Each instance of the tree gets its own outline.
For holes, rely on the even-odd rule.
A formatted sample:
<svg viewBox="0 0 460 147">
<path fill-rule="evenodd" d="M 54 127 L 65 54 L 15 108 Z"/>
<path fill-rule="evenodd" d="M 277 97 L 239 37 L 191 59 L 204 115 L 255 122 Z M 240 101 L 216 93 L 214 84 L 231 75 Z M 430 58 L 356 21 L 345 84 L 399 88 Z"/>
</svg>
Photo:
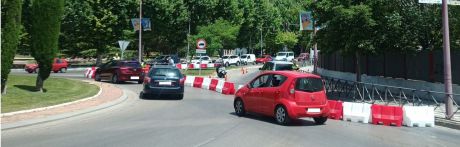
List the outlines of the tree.
<svg viewBox="0 0 460 147">
<path fill-rule="evenodd" d="M 288 49 L 292 48 L 298 43 L 298 39 L 296 34 L 292 32 L 282 32 L 278 33 L 275 39 L 276 44 L 279 45 L 285 45 Z"/>
<path fill-rule="evenodd" d="M 34 0 L 32 6 L 31 33 L 31 47 L 33 52 L 33 56 L 37 62 L 39 66 L 39 70 L 36 82 L 36 87 L 38 91 L 43 92 L 43 86 L 44 82 L 49 76 L 52 69 L 52 63 L 57 51 L 58 47 L 58 42 L 60 30 L 61 20 L 64 8 L 64 0 Z"/>
<path fill-rule="evenodd" d="M 6 94 L 6 85 L 10 71 L 17 48 L 18 47 L 21 21 L 21 16 L 22 0 L 13 0 L 5 1 L 7 0 L 2 0 L 1 3 L 3 7 L 1 11 L 2 25 L 2 37 L 1 42 L 2 46 L 1 53 L 1 92 Z"/>
<path fill-rule="evenodd" d="M 220 49 L 224 49 L 225 48 L 227 49 L 236 47 L 237 43 L 236 42 L 236 38 L 238 34 L 240 28 L 239 25 L 233 25 L 229 22 L 225 20 L 218 20 L 214 23 L 206 26 L 202 26 L 198 27 L 198 32 L 200 32 L 196 35 L 192 36 L 193 40 L 191 40 L 191 43 L 193 43 L 199 38 L 204 38 L 207 42 L 207 53 L 212 56 L 213 54 L 214 56 L 217 50 L 220 54 Z"/>
</svg>

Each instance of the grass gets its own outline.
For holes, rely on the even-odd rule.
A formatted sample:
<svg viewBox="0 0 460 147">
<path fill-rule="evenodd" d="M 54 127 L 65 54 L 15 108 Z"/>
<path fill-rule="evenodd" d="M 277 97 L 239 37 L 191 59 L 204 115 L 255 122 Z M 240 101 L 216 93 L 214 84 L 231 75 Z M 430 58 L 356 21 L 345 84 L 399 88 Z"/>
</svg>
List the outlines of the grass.
<svg viewBox="0 0 460 147">
<path fill-rule="evenodd" d="M 182 73 L 186 75 L 195 76 L 206 76 L 214 74 L 214 72 L 217 70 L 213 69 L 203 69 L 202 68 L 201 73 L 200 75 L 200 70 L 198 69 L 190 69 L 186 70 L 181 70 Z"/>
<path fill-rule="evenodd" d="M 44 86 L 44 93 L 36 92 L 35 88 L 35 84 L 36 76 L 28 76 L 10 75 L 8 80 L 7 87 L 7 94 L 2 95 L 1 104 L 1 109 L 2 113 L 11 112 L 36 108 L 54 105 L 69 102 L 88 97 L 92 96 L 98 93 L 99 89 L 96 85 L 89 84 L 85 82 L 74 80 L 59 78 L 53 78 L 51 77 L 45 81 Z"/>
</svg>

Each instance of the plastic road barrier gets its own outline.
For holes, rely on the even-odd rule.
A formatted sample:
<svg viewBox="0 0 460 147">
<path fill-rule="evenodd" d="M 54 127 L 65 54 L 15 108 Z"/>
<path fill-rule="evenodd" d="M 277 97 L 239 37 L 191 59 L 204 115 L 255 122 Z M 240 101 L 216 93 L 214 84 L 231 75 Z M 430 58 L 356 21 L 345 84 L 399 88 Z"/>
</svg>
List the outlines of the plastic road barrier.
<svg viewBox="0 0 460 147">
<path fill-rule="evenodd" d="M 200 88 L 201 88 L 201 86 L 203 82 L 204 78 L 203 80 L 203 77 L 195 77 L 193 85 L 193 87 Z"/>
<path fill-rule="evenodd" d="M 342 101 L 328 100 L 328 104 L 330 109 L 329 114 L 329 118 L 332 119 L 339 120 L 343 119 L 343 103 Z"/>
<path fill-rule="evenodd" d="M 222 93 L 222 91 L 224 87 L 225 81 L 221 80 L 218 80 L 218 83 L 216 87 L 216 91 L 220 93 Z"/>
<path fill-rule="evenodd" d="M 217 88 L 218 82 L 221 80 L 215 79 L 211 79 L 211 84 L 210 82 L 209 90 L 216 91 L 216 86 Z"/>
<path fill-rule="evenodd" d="M 209 89 L 209 87 L 211 83 L 211 78 L 204 78 L 201 88 L 205 89 Z"/>
<path fill-rule="evenodd" d="M 189 86 L 192 87 L 194 83 L 195 79 L 195 76 L 187 76 L 185 82 L 185 86 Z"/>
<path fill-rule="evenodd" d="M 369 119 L 371 114 L 371 105 L 366 103 L 360 103 L 344 102 L 343 105 L 343 120 L 348 121 L 356 122 L 369 123 Z"/>
<path fill-rule="evenodd" d="M 393 124 L 394 125 L 399 127 L 402 125 L 403 119 L 403 111 L 402 107 L 396 106 L 389 106 L 373 104 L 371 107 L 372 113 L 372 123 L 376 125 L 381 123 L 384 125 L 389 126 Z"/>
<path fill-rule="evenodd" d="M 200 64 L 200 68 L 205 69 L 207 68 L 207 64 Z"/>
<path fill-rule="evenodd" d="M 235 88 L 234 83 L 230 82 L 225 82 L 221 93 L 223 94 L 230 95 L 235 93 Z"/>
<path fill-rule="evenodd" d="M 434 107 L 426 106 L 403 106 L 403 124 L 410 127 L 416 126 L 421 127 L 433 127 L 435 126 Z"/>
</svg>

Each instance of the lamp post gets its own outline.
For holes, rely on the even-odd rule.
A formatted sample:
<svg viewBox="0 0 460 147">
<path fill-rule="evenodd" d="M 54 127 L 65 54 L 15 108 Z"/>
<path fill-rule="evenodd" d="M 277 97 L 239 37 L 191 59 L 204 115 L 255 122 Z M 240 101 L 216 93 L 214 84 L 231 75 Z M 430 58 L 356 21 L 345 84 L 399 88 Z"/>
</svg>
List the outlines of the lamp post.
<svg viewBox="0 0 460 147">
<path fill-rule="evenodd" d="M 445 91 L 446 95 L 445 97 L 446 113 L 446 117 L 447 119 L 451 119 L 453 115 L 453 100 L 452 102 L 453 97 L 452 84 L 451 67 L 450 46 L 449 30 L 448 13 L 448 1 L 446 0 L 442 0 L 442 15 L 443 35 L 443 44 L 444 64 L 444 77 Z"/>
<path fill-rule="evenodd" d="M 140 4 L 139 13 L 139 48 L 138 51 L 139 49 L 138 53 L 139 52 L 138 56 L 139 56 L 138 58 L 139 62 L 142 62 L 142 0 L 139 0 L 139 6 Z"/>
</svg>

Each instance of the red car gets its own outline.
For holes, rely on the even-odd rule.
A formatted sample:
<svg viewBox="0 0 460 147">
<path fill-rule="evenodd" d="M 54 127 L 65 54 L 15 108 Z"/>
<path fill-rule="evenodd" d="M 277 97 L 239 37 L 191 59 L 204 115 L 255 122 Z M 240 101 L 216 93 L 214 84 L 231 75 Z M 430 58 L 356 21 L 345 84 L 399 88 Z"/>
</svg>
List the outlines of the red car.
<svg viewBox="0 0 460 147">
<path fill-rule="evenodd" d="M 143 83 L 144 78 L 144 74 L 143 69 L 138 61 L 116 60 L 112 60 L 102 65 L 98 68 L 96 70 L 95 75 L 95 79 L 96 81 L 107 80 L 111 81 L 113 83 L 120 83 L 126 81 L 135 81 L 139 84 Z"/>
<path fill-rule="evenodd" d="M 68 62 L 64 59 L 55 58 L 52 65 L 52 71 L 55 73 L 59 72 L 64 73 L 67 71 L 68 66 Z M 26 64 L 25 67 L 25 71 L 29 73 L 37 73 L 39 68 L 38 64 L 34 63 L 32 64 Z"/>
<path fill-rule="evenodd" d="M 296 119 L 304 117 L 313 117 L 316 124 L 324 124 L 327 120 L 329 113 L 329 108 L 325 88 L 321 77 L 312 74 L 308 74 L 292 71 L 269 71 L 261 74 L 237 91 L 235 95 L 234 104 L 236 115 L 243 116 L 248 112 L 256 113 L 273 117 L 275 118 L 276 122 L 282 125 L 287 125 L 292 119 Z"/>
<path fill-rule="evenodd" d="M 261 63 L 263 64 L 269 61 L 272 61 L 273 60 L 271 56 L 269 55 L 264 55 L 260 58 L 257 58 L 256 60 L 256 64 Z"/>
</svg>

